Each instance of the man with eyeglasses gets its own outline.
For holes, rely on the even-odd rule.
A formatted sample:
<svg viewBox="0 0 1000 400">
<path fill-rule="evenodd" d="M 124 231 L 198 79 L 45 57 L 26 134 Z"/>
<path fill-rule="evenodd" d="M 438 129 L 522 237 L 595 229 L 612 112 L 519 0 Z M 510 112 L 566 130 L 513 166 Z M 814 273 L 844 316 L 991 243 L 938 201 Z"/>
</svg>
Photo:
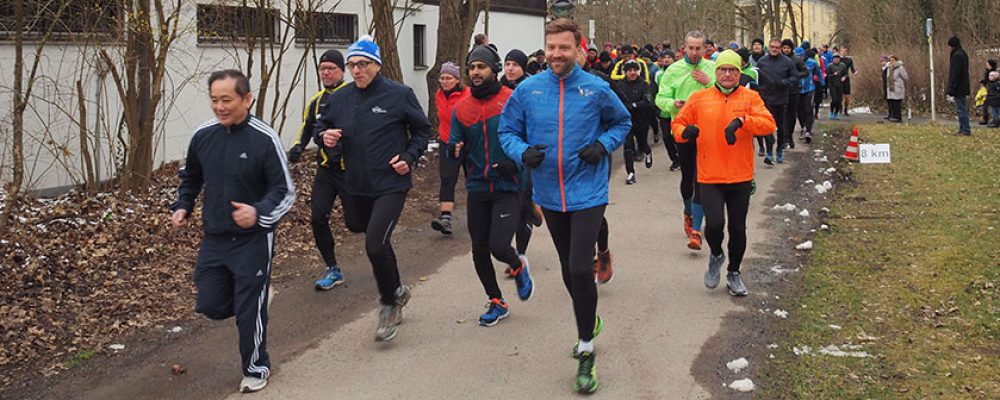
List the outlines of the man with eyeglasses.
<svg viewBox="0 0 1000 400">
<path fill-rule="evenodd" d="M 759 73 L 760 95 L 771 114 L 776 121 L 784 121 L 789 101 L 789 88 L 798 84 L 799 73 L 794 61 L 781 53 L 782 44 L 781 39 L 773 38 L 769 41 L 768 54 L 760 58 L 757 65 Z M 779 123 L 777 127 L 777 163 L 783 163 L 783 145 L 791 138 L 785 123 Z M 769 166 L 774 165 L 774 157 L 775 138 L 771 136 L 766 136 L 767 148 L 764 163 Z"/>
<path fill-rule="evenodd" d="M 345 215 L 347 227 L 351 232 L 365 232 L 365 249 L 372 266 L 380 297 L 376 341 L 389 341 L 396 336 L 398 326 L 402 320 L 402 309 L 410 299 L 410 289 L 402 284 L 395 255 L 391 243 L 391 236 L 403 209 L 407 192 L 412 186 L 411 172 L 416 161 L 426 149 L 430 125 L 411 88 L 383 77 L 379 73 L 381 69 L 380 49 L 368 35 L 349 46 L 346 66 L 355 81 L 332 95 L 330 101 L 339 106 L 326 109 L 319 119 L 315 135 L 329 148 L 341 146 L 346 172 L 347 193 L 351 196 L 354 212 Z"/>
<path fill-rule="evenodd" d="M 739 297 L 746 296 L 747 291 L 740 277 L 740 266 L 746 247 L 746 219 L 752 187 L 754 164 L 752 137 L 768 135 L 776 128 L 776 120 L 768 111 L 758 93 L 740 85 L 742 59 L 739 54 L 727 49 L 716 59 L 715 86 L 693 93 L 670 125 L 675 138 L 680 143 L 696 141 L 698 150 L 697 179 L 706 220 L 705 235 L 711 251 L 708 268 L 704 276 L 704 285 L 712 290 L 719 284 L 721 267 L 726 258 L 722 249 L 723 229 L 728 220 L 729 241 L 728 246 L 730 261 L 728 265 L 727 284 L 730 295 Z"/>
</svg>

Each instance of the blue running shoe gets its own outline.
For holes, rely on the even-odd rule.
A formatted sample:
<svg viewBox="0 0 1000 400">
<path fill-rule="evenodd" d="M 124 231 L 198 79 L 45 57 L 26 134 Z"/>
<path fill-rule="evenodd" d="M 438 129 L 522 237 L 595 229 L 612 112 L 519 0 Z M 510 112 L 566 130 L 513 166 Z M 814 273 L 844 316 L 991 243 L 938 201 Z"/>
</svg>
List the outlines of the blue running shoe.
<svg viewBox="0 0 1000 400">
<path fill-rule="evenodd" d="M 528 264 L 521 259 L 521 267 L 514 271 L 512 271 L 512 275 L 514 275 L 515 282 L 519 298 L 523 301 L 527 301 L 532 296 L 534 289 L 533 282 L 530 276 Z"/>
<path fill-rule="evenodd" d="M 343 283 L 344 279 L 341 269 L 336 266 L 330 266 L 321 278 L 315 282 L 315 290 L 329 290 Z"/>
<path fill-rule="evenodd" d="M 775 161 L 780 164 L 784 163 L 783 154 L 782 152 L 778 152 L 777 156 Z"/>
<path fill-rule="evenodd" d="M 482 314 L 479 318 L 479 324 L 482 326 L 493 326 L 497 324 L 499 320 L 507 318 L 509 315 L 509 311 L 508 304 L 501 299 L 493 298 L 486 306 L 488 309 L 486 313 Z"/>
</svg>

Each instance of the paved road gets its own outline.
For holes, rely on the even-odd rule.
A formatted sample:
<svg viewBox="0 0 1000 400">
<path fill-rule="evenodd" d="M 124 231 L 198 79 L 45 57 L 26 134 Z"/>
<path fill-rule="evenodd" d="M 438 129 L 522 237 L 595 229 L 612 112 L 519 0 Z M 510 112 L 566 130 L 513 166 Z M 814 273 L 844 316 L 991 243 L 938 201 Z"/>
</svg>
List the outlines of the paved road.
<svg viewBox="0 0 1000 400">
<path fill-rule="evenodd" d="M 294 359 L 274 360 L 276 369 L 268 388 L 253 398 L 298 399 L 348 398 L 352 399 L 529 398 L 557 399 L 577 397 L 570 389 L 576 363 L 569 355 L 576 338 L 570 302 L 561 280 L 555 252 L 546 228 L 538 229 L 528 253 L 537 290 L 528 302 L 517 301 L 512 280 L 500 284 L 511 304 L 511 316 L 495 327 L 483 328 L 475 323 L 486 300 L 473 269 L 470 252 L 452 259 L 423 281 L 404 272 L 404 281 L 416 284 L 398 336 L 388 345 L 373 342 L 376 313 L 369 312 L 331 333 Z M 606 328 L 596 341 L 601 394 L 603 398 L 634 399 L 702 399 L 710 396 L 691 374 L 691 366 L 700 351 L 713 351 L 707 340 L 718 332 L 723 317 L 756 299 L 751 285 L 751 296 L 733 302 L 722 287 L 710 292 L 700 283 L 707 260 L 707 248 L 700 252 L 687 251 L 681 225 L 681 204 L 677 191 L 680 172 L 667 172 L 662 147 L 656 149 L 657 163 L 651 171 L 638 166 L 638 184 L 626 187 L 620 165 L 612 179 L 612 198 L 608 213 L 616 274 L 614 281 L 600 287 L 599 312 L 605 317 Z M 765 170 L 758 160 L 758 192 L 753 198 L 748 222 L 751 245 L 769 237 L 760 230 L 764 199 L 784 166 Z M 466 234 L 454 243 L 467 247 Z M 759 256 L 748 250 L 747 258 Z M 233 394 L 232 399 L 248 398 Z"/>
</svg>

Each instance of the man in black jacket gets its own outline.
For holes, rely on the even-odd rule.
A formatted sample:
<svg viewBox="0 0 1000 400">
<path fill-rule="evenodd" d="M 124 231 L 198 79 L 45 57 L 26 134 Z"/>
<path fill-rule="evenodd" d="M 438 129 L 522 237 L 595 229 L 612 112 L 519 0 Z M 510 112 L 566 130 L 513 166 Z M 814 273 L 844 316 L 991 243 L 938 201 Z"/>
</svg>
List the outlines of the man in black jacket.
<svg viewBox="0 0 1000 400">
<path fill-rule="evenodd" d="M 803 96 L 800 93 L 800 79 L 809 76 L 809 71 L 806 69 L 803 58 L 794 54 L 794 50 L 796 46 L 795 42 L 787 38 L 782 41 L 782 54 L 792 60 L 796 68 L 796 79 L 794 83 L 788 87 L 788 94 L 789 98 L 784 121 L 775 121 L 779 124 L 784 123 L 787 136 L 785 143 L 787 147 L 794 149 L 795 145 L 795 141 L 793 137 L 797 119 L 797 115 L 801 100 Z M 779 158 L 780 162 L 784 161 Z"/>
<path fill-rule="evenodd" d="M 956 134 L 970 136 L 971 134 L 971 128 L 969 122 L 967 98 L 971 92 L 970 89 L 969 60 L 967 54 L 961 46 L 960 40 L 957 36 L 953 36 L 948 40 L 948 44 L 951 48 L 949 75 L 948 82 L 946 88 L 946 95 L 955 102 L 959 121 L 959 130 Z"/>
<path fill-rule="evenodd" d="M 614 82 L 614 88 L 631 115 L 632 127 L 625 139 L 624 150 L 624 157 L 627 176 L 625 184 L 634 184 L 636 181 L 634 167 L 636 145 L 638 142 L 638 149 L 644 156 L 645 165 L 647 169 L 652 167 L 652 157 L 648 139 L 650 109 L 652 108 L 648 85 L 640 76 L 640 64 L 634 60 L 628 60 L 622 66 L 626 79 Z"/>
<path fill-rule="evenodd" d="M 345 214 L 350 213 L 350 196 L 346 196 L 345 178 L 340 147 L 328 148 L 321 141 L 317 141 L 317 169 L 312 186 L 311 209 L 311 226 L 314 240 L 326 266 L 325 272 L 314 284 L 315 290 L 328 290 L 343 283 L 344 277 L 335 257 L 335 242 L 330 226 L 330 214 L 336 197 L 340 196 Z M 323 88 L 313 96 L 304 113 L 302 126 L 288 155 L 289 163 L 296 163 L 312 137 L 315 129 L 316 120 L 330 104 L 329 97 L 336 91 L 347 85 L 344 81 L 344 57 L 338 50 L 328 50 L 321 55 L 318 67 Z"/>
<path fill-rule="evenodd" d="M 410 298 L 410 289 L 401 283 L 396 257 L 391 245 L 391 234 L 401 214 L 407 192 L 412 186 L 411 169 L 427 147 L 430 125 L 411 88 L 380 76 L 381 64 L 380 50 L 370 37 L 365 36 L 349 47 L 346 66 L 355 81 L 330 96 L 330 102 L 339 106 L 327 108 L 318 120 L 315 135 L 326 147 L 342 146 L 348 193 L 351 197 L 353 212 L 345 215 L 348 229 L 354 232 L 366 232 L 365 249 L 373 268 L 380 296 L 380 308 L 375 339 L 380 342 L 393 339 L 402 320 L 402 309 Z"/>
<path fill-rule="evenodd" d="M 202 217 L 205 234 L 201 243 L 194 274 L 197 296 L 196 311 L 212 319 L 220 320 L 235 316 L 238 329 L 243 378 L 239 388 L 241 392 L 253 392 L 265 388 L 270 372 L 270 362 L 266 347 L 271 268 L 276 224 L 295 202 L 295 192 L 287 167 L 287 161 L 278 136 L 273 129 L 248 112 L 253 100 L 248 79 L 239 70 L 222 70 L 210 74 L 209 83 L 212 108 L 216 118 L 201 125 L 192 138 L 187 152 L 185 166 L 179 173 L 181 180 L 177 201 L 171 205 L 172 223 L 175 228 L 182 228 L 193 211 L 195 202 L 204 187 Z"/>
<path fill-rule="evenodd" d="M 789 93 L 789 88 L 798 83 L 798 71 L 793 61 L 781 53 L 781 39 L 773 38 L 769 41 L 768 54 L 759 59 L 757 65 L 759 72 L 759 81 L 760 87 L 759 92 L 764 101 L 766 106 L 776 121 L 784 121 L 788 103 Z M 791 138 L 786 129 L 786 125 L 779 122 L 777 126 L 777 163 L 783 163 L 783 144 Z M 764 161 L 765 165 L 773 165 L 772 157 L 775 140 L 772 136 L 767 136 L 767 151 Z"/>
</svg>

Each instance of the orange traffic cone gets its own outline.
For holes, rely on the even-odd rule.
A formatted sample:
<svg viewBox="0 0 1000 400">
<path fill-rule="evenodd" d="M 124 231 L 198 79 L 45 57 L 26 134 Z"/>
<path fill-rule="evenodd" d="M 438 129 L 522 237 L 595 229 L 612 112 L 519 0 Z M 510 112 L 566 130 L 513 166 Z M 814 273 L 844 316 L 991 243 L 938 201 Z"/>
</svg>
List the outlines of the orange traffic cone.
<svg viewBox="0 0 1000 400">
<path fill-rule="evenodd" d="M 859 161 L 858 154 L 859 149 L 858 144 L 859 139 L 858 134 L 858 128 L 855 126 L 852 131 L 851 137 L 843 157 L 849 161 L 853 161 L 855 162 Z"/>
</svg>

